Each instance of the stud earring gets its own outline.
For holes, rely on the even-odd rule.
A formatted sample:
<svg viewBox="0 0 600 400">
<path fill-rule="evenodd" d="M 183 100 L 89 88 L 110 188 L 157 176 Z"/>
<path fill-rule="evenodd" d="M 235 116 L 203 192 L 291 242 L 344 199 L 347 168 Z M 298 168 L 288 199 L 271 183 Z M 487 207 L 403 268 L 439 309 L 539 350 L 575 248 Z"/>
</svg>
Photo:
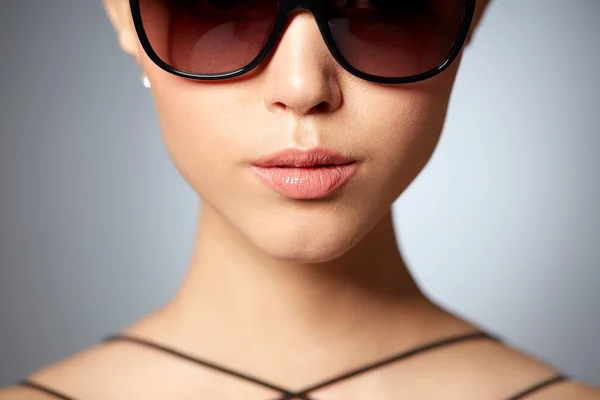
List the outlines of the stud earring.
<svg viewBox="0 0 600 400">
<path fill-rule="evenodd" d="M 142 72 L 140 78 L 141 81 L 144 87 L 149 88 L 151 88 L 151 84 L 149 79 L 146 74 Z"/>
</svg>

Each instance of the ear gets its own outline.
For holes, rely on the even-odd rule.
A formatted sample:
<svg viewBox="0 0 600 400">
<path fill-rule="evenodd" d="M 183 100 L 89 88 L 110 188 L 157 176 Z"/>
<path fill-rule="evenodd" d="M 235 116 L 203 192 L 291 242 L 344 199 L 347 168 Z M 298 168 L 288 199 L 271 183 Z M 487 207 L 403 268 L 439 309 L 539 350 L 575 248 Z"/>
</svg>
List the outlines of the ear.
<svg viewBox="0 0 600 400">
<path fill-rule="evenodd" d="M 471 28 L 468 36 L 466 42 L 466 46 L 470 43 L 473 36 L 482 19 L 485 12 L 488 8 L 488 6 L 491 0 L 477 0 Z"/>
<path fill-rule="evenodd" d="M 110 20 L 117 34 L 120 46 L 120 48 L 139 62 L 138 45 L 138 41 L 130 9 L 129 1 L 125 0 L 103 0 L 104 6 Z"/>
</svg>

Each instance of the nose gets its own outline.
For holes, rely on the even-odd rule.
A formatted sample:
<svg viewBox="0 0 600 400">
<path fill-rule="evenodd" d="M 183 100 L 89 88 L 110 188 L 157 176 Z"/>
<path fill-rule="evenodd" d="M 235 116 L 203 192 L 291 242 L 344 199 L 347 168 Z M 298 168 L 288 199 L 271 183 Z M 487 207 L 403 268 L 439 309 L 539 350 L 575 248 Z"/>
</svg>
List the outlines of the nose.
<svg viewBox="0 0 600 400">
<path fill-rule="evenodd" d="M 273 112 L 285 112 L 300 116 L 321 112 L 332 112 L 340 106 L 342 98 L 338 78 L 340 69 L 324 41 L 312 13 L 305 10 L 298 10 L 292 15 L 278 44 L 271 54 L 264 71 L 263 97 L 266 107 Z"/>
</svg>

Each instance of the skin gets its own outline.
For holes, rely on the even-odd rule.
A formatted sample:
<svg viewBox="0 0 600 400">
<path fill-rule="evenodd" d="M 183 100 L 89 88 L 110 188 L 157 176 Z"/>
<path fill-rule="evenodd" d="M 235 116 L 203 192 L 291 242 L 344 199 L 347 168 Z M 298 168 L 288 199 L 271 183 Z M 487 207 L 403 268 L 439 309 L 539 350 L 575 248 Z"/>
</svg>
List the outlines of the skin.
<svg viewBox="0 0 600 400">
<path fill-rule="evenodd" d="M 245 76 L 222 82 L 195 82 L 170 75 L 153 64 L 143 51 L 133 28 L 127 0 L 104 0 L 122 49 L 134 59 L 150 80 L 164 142 L 177 169 L 202 200 L 189 271 L 179 290 L 167 305 L 127 328 L 123 332 L 158 342 L 295 390 L 406 349 L 454 335 L 480 330 L 477 326 L 451 313 L 426 298 L 412 278 L 399 250 L 390 208 L 428 162 L 438 142 L 460 58 L 444 73 L 424 82 L 407 85 L 381 85 L 360 80 L 343 70 L 330 55 L 309 12 L 295 14 L 274 53 L 264 64 Z M 555 374 L 555 370 L 530 356 L 490 340 L 478 340 L 437 350 L 360 376 L 312 393 L 316 400 L 425 398 L 495 400 L 504 398 Z M 79 399 L 261 399 L 277 397 L 277 393 L 132 344 L 116 343 L 95 346 L 32 374 L 31 379 Z M 327 147 L 360 159 L 360 170 L 351 183 L 327 200 L 307 201 L 285 199 L 268 190 L 252 174 L 247 164 L 261 156 L 289 147 L 309 148 L 316 146 Z M 599 391 L 572 380 L 541 391 L 529 399 L 600 399 Z M 12 387 L 0 392 L 0 399 L 44 399 L 48 397 L 24 388 Z M 474 30 L 487 4 L 479 1 Z"/>
</svg>

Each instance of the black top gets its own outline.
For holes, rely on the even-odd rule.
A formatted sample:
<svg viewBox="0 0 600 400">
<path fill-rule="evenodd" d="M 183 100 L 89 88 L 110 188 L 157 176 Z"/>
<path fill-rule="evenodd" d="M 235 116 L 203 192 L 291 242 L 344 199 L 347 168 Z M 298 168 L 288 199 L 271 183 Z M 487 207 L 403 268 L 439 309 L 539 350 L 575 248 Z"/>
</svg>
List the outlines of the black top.
<svg viewBox="0 0 600 400">
<path fill-rule="evenodd" d="M 209 368 L 252 382 L 264 387 L 280 392 L 281 396 L 274 400 L 317 400 L 309 397 L 309 393 L 322 388 L 382 366 L 398 361 L 423 352 L 444 346 L 464 341 L 478 339 L 490 339 L 498 341 L 500 340 L 484 332 L 476 332 L 441 340 L 406 351 L 356 369 L 306 388 L 298 392 L 294 392 L 259 379 L 208 361 L 193 357 L 167 347 L 138 338 L 124 335 L 115 335 L 107 337 L 103 342 L 120 341 L 126 341 L 149 347 Z M 520 400 L 551 385 L 568 379 L 565 375 L 559 374 L 534 385 L 513 395 L 505 400 Z M 51 388 L 41 385 L 29 380 L 23 380 L 20 385 L 34 389 L 64 400 L 78 400 L 55 391 Z"/>
</svg>

